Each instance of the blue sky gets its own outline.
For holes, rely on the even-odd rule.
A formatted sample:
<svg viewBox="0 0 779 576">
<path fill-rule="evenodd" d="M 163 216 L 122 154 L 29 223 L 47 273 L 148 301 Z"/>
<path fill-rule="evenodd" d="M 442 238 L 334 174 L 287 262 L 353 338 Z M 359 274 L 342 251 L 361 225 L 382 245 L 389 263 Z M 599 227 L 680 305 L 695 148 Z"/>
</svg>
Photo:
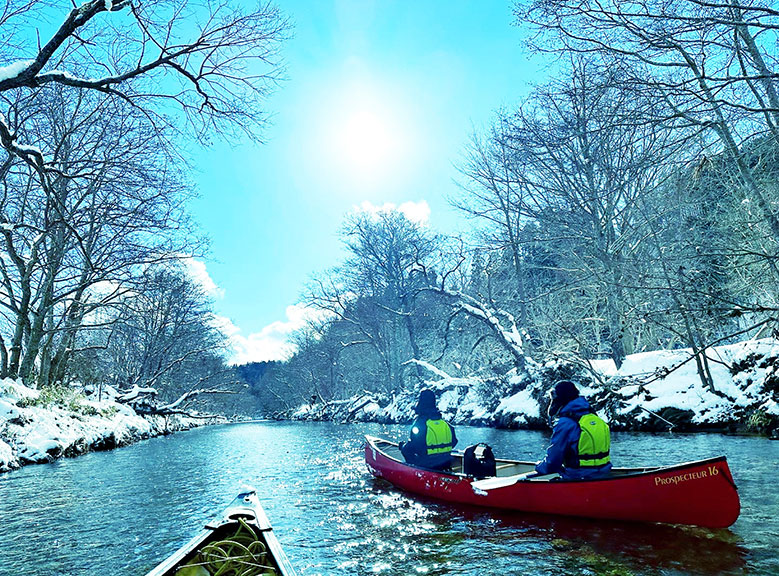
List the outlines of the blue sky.
<svg viewBox="0 0 779 576">
<path fill-rule="evenodd" d="M 311 275 L 335 265 L 343 256 L 338 230 L 346 212 L 366 202 L 375 205 L 413 203 L 430 208 L 429 224 L 440 232 L 466 231 L 467 225 L 445 200 L 456 191 L 456 167 L 472 132 L 486 127 L 498 108 L 515 106 L 538 76 L 522 46 L 523 30 L 512 25 L 511 4 L 503 1 L 341 1 L 287 0 L 277 3 L 294 24 L 294 37 L 282 47 L 287 79 L 266 103 L 272 118 L 262 146 L 217 144 L 197 155 L 198 171 L 193 176 L 201 197 L 191 208 L 195 218 L 211 240 L 211 255 L 202 262 L 216 289 L 216 310 L 242 350 L 236 360 L 271 359 L 284 350 L 283 337 L 301 318 L 301 311 L 293 308 Z"/>
</svg>

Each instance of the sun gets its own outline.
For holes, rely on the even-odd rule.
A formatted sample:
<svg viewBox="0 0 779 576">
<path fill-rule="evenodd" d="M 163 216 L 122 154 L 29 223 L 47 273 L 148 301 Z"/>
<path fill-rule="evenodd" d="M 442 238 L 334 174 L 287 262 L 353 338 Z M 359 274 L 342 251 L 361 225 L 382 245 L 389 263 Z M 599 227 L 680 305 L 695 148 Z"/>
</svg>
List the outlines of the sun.
<svg viewBox="0 0 779 576">
<path fill-rule="evenodd" d="M 312 166 L 320 177 L 319 184 L 338 191 L 339 195 L 350 198 L 360 196 L 362 200 L 371 195 L 391 193 L 404 187 L 422 156 L 419 152 L 419 137 L 414 105 L 397 85 L 374 82 L 343 81 L 335 83 L 318 99 L 312 122 L 311 157 L 315 160 Z"/>
<path fill-rule="evenodd" d="M 376 170 L 393 155 L 396 147 L 396 138 L 388 123 L 389 118 L 383 117 L 379 112 L 370 110 L 357 110 L 347 116 L 338 138 L 338 152 L 346 162 L 358 171 Z"/>
<path fill-rule="evenodd" d="M 397 167 L 402 151 L 401 129 L 396 115 L 375 102 L 366 101 L 356 105 L 345 107 L 338 116 L 333 129 L 333 149 L 329 152 L 339 166 L 341 172 L 354 179 L 363 181 L 383 177 Z"/>
</svg>

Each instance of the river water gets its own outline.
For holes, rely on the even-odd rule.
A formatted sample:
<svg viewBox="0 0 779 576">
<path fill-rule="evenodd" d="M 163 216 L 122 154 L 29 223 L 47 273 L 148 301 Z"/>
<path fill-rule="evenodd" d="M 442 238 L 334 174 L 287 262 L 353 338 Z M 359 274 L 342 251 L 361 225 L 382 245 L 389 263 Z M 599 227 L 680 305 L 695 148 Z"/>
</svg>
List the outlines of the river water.
<svg viewBox="0 0 779 576">
<path fill-rule="evenodd" d="M 714 435 L 658 435 L 613 433 L 612 453 L 615 465 L 669 464 L 726 454 L 740 493 L 743 513 L 733 528 L 715 531 L 669 526 L 632 524 L 497 512 L 421 500 L 398 491 L 370 475 L 362 458 L 363 433 L 403 440 L 406 427 L 368 424 L 249 423 L 204 428 L 153 439 L 109 452 L 96 453 L 0 475 L 0 574 L 11 576 L 141 576 L 188 539 L 221 510 L 247 485 L 255 486 L 282 545 L 301 575 L 578 575 L 631 576 L 708 575 L 779 575 L 779 489 L 779 442 L 765 439 Z M 478 442 L 488 442 L 499 456 L 531 461 L 541 458 L 548 436 L 537 432 L 458 427 L 459 448 Z"/>
</svg>

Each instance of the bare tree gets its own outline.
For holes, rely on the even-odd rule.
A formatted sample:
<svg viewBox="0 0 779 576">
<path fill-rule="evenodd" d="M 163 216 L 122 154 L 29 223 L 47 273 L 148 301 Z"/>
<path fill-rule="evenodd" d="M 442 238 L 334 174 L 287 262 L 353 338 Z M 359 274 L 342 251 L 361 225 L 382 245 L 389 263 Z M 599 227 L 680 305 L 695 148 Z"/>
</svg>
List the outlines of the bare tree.
<svg viewBox="0 0 779 576">
<path fill-rule="evenodd" d="M 121 389 L 155 389 L 163 399 L 175 400 L 187 393 L 192 398 L 201 386 L 225 370 L 223 361 L 211 362 L 212 358 L 219 358 L 226 338 L 215 328 L 208 298 L 202 288 L 194 283 L 178 265 L 152 266 L 143 275 L 143 280 L 135 290 L 124 295 L 115 307 L 117 315 L 111 325 L 107 346 L 108 358 L 106 369 L 111 380 Z"/>
<path fill-rule="evenodd" d="M 620 88 L 619 70 L 607 70 L 587 59 L 573 59 L 569 77 L 537 89 L 515 114 L 502 114 L 492 135 L 492 156 L 486 156 L 481 148 L 476 148 L 471 166 L 465 173 L 473 180 L 466 201 L 472 203 L 471 214 L 495 222 L 497 247 L 511 252 L 514 272 L 525 279 L 517 282 L 525 286 L 537 269 L 555 268 L 560 272 L 545 285 L 536 286 L 532 294 L 524 287 L 525 299 L 534 301 L 531 315 L 538 334 L 551 331 L 541 325 L 545 317 L 559 334 L 561 328 L 592 351 L 603 338 L 607 351 L 617 364 L 633 349 L 631 317 L 636 305 L 624 287 L 635 263 L 631 260 L 643 241 L 636 217 L 636 200 L 660 181 L 665 159 L 670 154 L 669 133 L 641 120 L 645 101 Z M 543 242 L 549 255 L 535 262 L 530 247 Z M 547 294 L 562 292 L 553 305 Z M 551 336 L 555 347 L 560 345 L 559 339 Z M 581 327 L 571 330 L 572 323 Z"/>
<path fill-rule="evenodd" d="M 644 218 L 655 254 L 654 289 L 670 298 L 668 314 L 678 319 L 678 324 L 665 322 L 663 328 L 692 348 L 702 382 L 714 390 L 705 352 L 707 342 L 723 332 L 742 333 L 743 326 L 730 323 L 750 311 L 763 316 L 775 308 L 779 227 L 773 165 L 779 147 L 776 44 L 779 12 L 763 2 L 651 0 L 647 2 L 610 1 L 595 3 L 538 0 L 516 8 L 518 18 L 536 23 L 539 33 L 533 44 L 540 50 L 562 54 L 585 54 L 597 57 L 624 71 L 623 88 L 643 94 L 650 104 L 646 108 L 646 123 L 667 126 L 690 143 L 686 152 L 680 149 L 686 181 L 680 186 L 672 181 L 661 191 L 675 195 L 684 207 L 699 174 L 707 173 L 707 183 L 720 193 L 697 194 L 703 209 L 720 215 L 719 223 L 708 224 L 688 211 L 680 223 L 693 233 L 681 236 L 665 228 L 668 224 L 648 213 L 660 205 L 660 213 L 672 213 L 666 202 L 654 203 Z M 657 314 L 649 312 L 645 316 L 659 321 L 664 306 L 658 306 Z M 760 317 L 744 324 L 764 325 Z M 693 170 L 691 158 L 696 155 L 698 167 Z"/>
<path fill-rule="evenodd" d="M 412 221 L 399 210 L 381 210 L 376 212 L 364 211 L 354 212 L 347 217 L 343 232 L 347 248 L 351 254 L 344 267 L 349 282 L 363 298 L 367 298 L 393 328 L 391 334 L 385 334 L 388 339 L 407 339 L 413 358 L 421 358 L 421 353 L 415 332 L 412 314 L 413 300 L 418 289 L 427 284 L 426 264 L 440 245 L 440 240 L 421 224 Z M 406 359 L 396 358 L 392 365 L 401 365 Z M 400 350 L 400 345 L 392 347 Z"/>
<path fill-rule="evenodd" d="M 515 148 L 508 144 L 506 137 L 510 130 L 508 114 L 499 114 L 497 125 L 491 129 L 488 139 L 476 135 L 472 137 L 469 153 L 465 165 L 459 169 L 467 180 L 462 184 L 465 193 L 452 201 L 454 206 L 473 218 L 486 222 L 482 235 L 489 250 L 507 250 L 510 254 L 514 270 L 519 308 L 519 325 L 526 326 L 528 322 L 528 301 L 525 284 L 526 275 L 521 232 L 527 216 L 522 207 L 526 202 L 527 184 L 524 172 L 525 163 Z"/>
<path fill-rule="evenodd" d="M 334 388 L 336 374 L 355 372 L 359 375 L 351 379 L 363 384 L 365 374 L 375 374 L 369 388 L 390 391 L 403 388 L 404 363 L 410 358 L 420 358 L 423 352 L 419 344 L 418 323 L 425 319 L 416 317 L 415 300 L 420 288 L 429 285 L 432 273 L 428 267 L 435 259 L 441 241 L 424 226 L 410 220 L 397 209 L 383 209 L 376 211 L 358 211 L 347 216 L 343 229 L 343 236 L 349 255 L 343 265 L 320 276 L 312 282 L 305 303 L 328 314 L 328 321 L 320 329 L 321 341 L 307 350 L 325 351 L 332 367 L 332 376 L 328 388 Z"/>
<path fill-rule="evenodd" d="M 11 161 L 2 181 L 5 193 L 0 202 L 0 243 L 5 257 L 0 258 L 0 304 L 6 309 L 11 337 L 3 374 L 28 379 L 37 365 L 40 384 L 61 380 L 74 347 L 74 339 L 86 316 L 119 295 L 140 267 L 197 250 L 197 240 L 189 231 L 184 205 L 189 196 L 175 162 L 160 145 L 137 110 L 115 100 L 97 101 L 89 92 L 57 90 L 27 98 L 23 107 L 34 122 L 36 131 L 54 171 L 41 181 L 27 163 Z"/>
<path fill-rule="evenodd" d="M 257 138 L 263 119 L 262 102 L 269 88 L 278 78 L 278 44 L 287 35 L 288 23 L 271 4 L 260 4 L 253 10 L 243 11 L 222 0 L 206 4 L 158 2 L 139 4 L 126 0 L 113 1 L 91 0 L 73 8 L 47 40 L 34 41 L 34 19 L 42 17 L 50 5 L 40 0 L 29 1 L 7 0 L 0 25 L 10 33 L 0 48 L 0 59 L 7 62 L 0 75 L 0 95 L 16 90 L 39 91 L 54 84 L 90 90 L 123 100 L 144 111 L 149 121 L 158 127 L 176 125 L 166 116 L 171 112 L 182 113 L 187 126 L 205 142 L 215 135 L 238 131 Z M 40 170 L 46 170 L 46 161 L 22 125 L 12 129 L 4 118 L 0 123 L 0 141 L 7 150 L 22 157 Z"/>
<path fill-rule="evenodd" d="M 741 186 L 737 189 L 758 206 L 774 238 L 779 238 L 779 216 L 766 190 L 759 182 L 742 149 L 743 143 L 755 137 L 770 137 L 776 143 L 779 102 L 777 95 L 777 57 L 775 51 L 779 14 L 772 6 L 759 2 L 746 4 L 730 0 L 653 0 L 640 2 L 611 0 L 595 3 L 536 0 L 527 9 L 517 4 L 516 13 L 520 19 L 534 22 L 542 32 L 536 45 L 543 50 L 598 54 L 605 58 L 630 63 L 625 69 L 633 72 L 625 81 L 637 91 L 650 92 L 656 95 L 655 120 L 678 126 L 690 126 L 712 134 L 737 168 Z"/>
<path fill-rule="evenodd" d="M 265 117 L 261 104 L 279 77 L 278 45 L 287 35 L 288 23 L 270 3 L 244 11 L 221 1 L 203 5 L 160 1 L 142 5 L 128 1 L 94 0 L 73 7 L 48 38 L 41 39 L 37 21 L 52 14 L 50 2 L 7 0 L 0 14 L 0 107 L 0 180 L 4 190 L 0 203 L 0 300 L 6 323 L 0 343 L 0 373 L 30 379 L 35 372 L 41 384 L 62 380 L 85 320 L 126 290 L 136 274 L 146 266 L 193 253 L 198 243 L 189 230 L 183 205 L 189 195 L 179 174 L 184 134 L 206 143 L 215 137 L 246 136 L 259 140 Z"/>
</svg>

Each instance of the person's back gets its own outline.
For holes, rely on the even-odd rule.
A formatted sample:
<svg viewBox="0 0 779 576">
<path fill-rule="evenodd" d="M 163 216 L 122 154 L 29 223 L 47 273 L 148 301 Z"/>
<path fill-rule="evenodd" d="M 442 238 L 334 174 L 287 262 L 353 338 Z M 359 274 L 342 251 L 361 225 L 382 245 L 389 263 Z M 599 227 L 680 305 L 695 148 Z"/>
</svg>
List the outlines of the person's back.
<svg viewBox="0 0 779 576">
<path fill-rule="evenodd" d="M 443 418 L 435 403 L 435 395 L 432 390 L 426 390 L 421 391 L 415 410 L 417 416 L 412 424 L 409 441 L 400 445 L 405 461 L 422 467 L 436 469 L 448 469 L 451 464 L 451 451 L 458 441 L 453 427 L 447 422 Z"/>
<path fill-rule="evenodd" d="M 580 479 L 604 477 L 608 475 L 612 466 L 610 460 L 610 432 L 607 424 L 595 414 L 588 401 L 583 397 L 578 395 L 578 391 L 570 381 L 562 381 L 555 386 L 550 407 L 550 417 L 559 416 L 558 420 L 554 427 L 551 441 L 545 459 L 536 466 L 536 471 L 540 474 L 547 474 L 559 472 L 564 479 Z"/>
</svg>

